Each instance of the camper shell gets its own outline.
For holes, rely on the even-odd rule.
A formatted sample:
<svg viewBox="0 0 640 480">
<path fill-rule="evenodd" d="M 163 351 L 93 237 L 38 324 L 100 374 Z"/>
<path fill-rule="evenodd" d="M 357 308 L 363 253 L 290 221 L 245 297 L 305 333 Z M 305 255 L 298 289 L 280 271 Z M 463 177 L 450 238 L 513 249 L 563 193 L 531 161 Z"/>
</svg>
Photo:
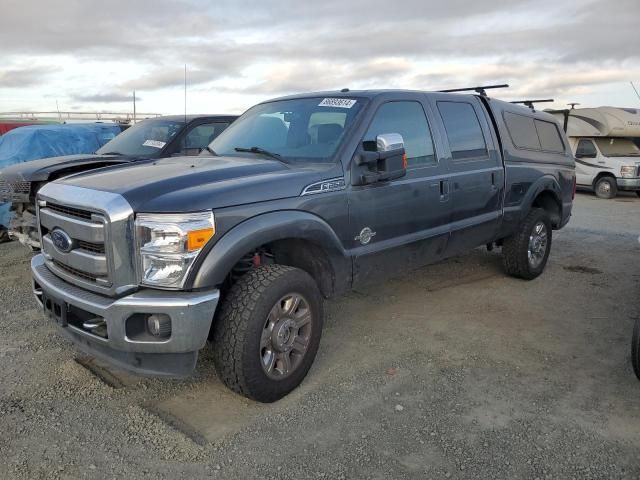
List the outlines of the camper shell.
<svg viewBox="0 0 640 480">
<path fill-rule="evenodd" d="M 640 196 L 640 110 L 631 108 L 599 107 L 597 108 L 576 108 L 552 112 L 561 123 L 569 139 L 571 148 L 576 158 L 576 176 L 578 188 L 592 190 L 601 198 L 614 198 L 618 191 L 634 191 Z"/>
</svg>

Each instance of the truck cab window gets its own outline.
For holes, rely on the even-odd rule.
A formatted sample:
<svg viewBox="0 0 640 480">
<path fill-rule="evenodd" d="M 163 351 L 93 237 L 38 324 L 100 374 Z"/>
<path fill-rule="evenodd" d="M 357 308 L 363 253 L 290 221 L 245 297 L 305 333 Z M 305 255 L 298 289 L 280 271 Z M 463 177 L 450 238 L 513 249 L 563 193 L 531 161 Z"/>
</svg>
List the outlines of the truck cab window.
<svg viewBox="0 0 640 480">
<path fill-rule="evenodd" d="M 597 158 L 597 151 L 595 146 L 591 140 L 581 139 L 578 144 L 576 151 L 576 156 L 583 158 Z"/>
<path fill-rule="evenodd" d="M 398 101 L 383 104 L 376 113 L 364 138 L 365 148 L 375 149 L 377 135 L 389 133 L 397 133 L 403 136 L 408 168 L 437 164 L 430 129 L 422 106 L 419 102 L 411 101 Z"/>
<path fill-rule="evenodd" d="M 445 127 L 453 159 L 456 160 L 461 160 L 479 157 L 486 157 L 488 154 L 486 144 L 478 118 L 472 105 L 466 102 L 439 101 L 437 105 Z"/>
</svg>

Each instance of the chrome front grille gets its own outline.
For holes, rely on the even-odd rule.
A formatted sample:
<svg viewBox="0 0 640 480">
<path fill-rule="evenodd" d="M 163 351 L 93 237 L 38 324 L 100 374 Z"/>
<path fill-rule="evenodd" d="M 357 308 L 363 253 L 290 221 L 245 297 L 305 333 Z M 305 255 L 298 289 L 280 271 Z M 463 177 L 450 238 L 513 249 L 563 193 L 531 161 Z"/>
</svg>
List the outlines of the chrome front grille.
<svg viewBox="0 0 640 480">
<path fill-rule="evenodd" d="M 66 272 L 71 275 L 76 276 L 85 280 L 89 281 L 93 283 L 98 283 L 98 277 L 86 272 L 81 271 L 68 266 L 54 259 L 53 264 L 58 268 Z"/>
<path fill-rule="evenodd" d="M 63 270 L 64 274 L 71 275 L 104 287 L 109 287 L 112 283 L 108 266 L 105 245 L 105 228 L 106 222 L 104 216 L 90 211 L 58 204 L 45 202 L 40 206 L 39 214 L 43 251 L 52 262 L 53 267 Z M 64 233 L 68 247 L 62 248 L 56 244 L 53 234 L 56 231 Z M 91 245 L 90 249 L 82 248 Z"/>
<path fill-rule="evenodd" d="M 94 243 L 83 241 L 78 241 L 78 248 L 87 251 L 98 254 L 100 254 L 104 255 L 105 253 L 105 248 L 104 244 Z"/>
<path fill-rule="evenodd" d="M 42 249 L 47 267 L 57 276 L 69 282 L 92 291 L 111 296 L 117 296 L 135 288 L 137 284 L 133 235 L 133 213 L 128 203 L 120 195 L 62 184 L 53 182 L 44 186 L 38 193 L 37 213 L 40 230 Z"/>
<path fill-rule="evenodd" d="M 89 211 L 65 206 L 51 203 L 47 203 L 47 208 L 54 211 L 67 216 L 89 220 L 91 220 L 93 214 Z"/>
</svg>

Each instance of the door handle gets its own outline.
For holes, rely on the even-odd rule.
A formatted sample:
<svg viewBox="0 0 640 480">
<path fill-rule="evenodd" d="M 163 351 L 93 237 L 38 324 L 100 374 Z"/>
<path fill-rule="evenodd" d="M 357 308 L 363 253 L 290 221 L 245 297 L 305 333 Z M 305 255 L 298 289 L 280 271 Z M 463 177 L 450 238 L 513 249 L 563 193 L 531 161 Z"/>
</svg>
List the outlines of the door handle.
<svg viewBox="0 0 640 480">
<path fill-rule="evenodd" d="M 443 202 L 448 201 L 449 195 L 449 181 L 447 180 L 440 180 L 439 184 L 440 190 L 440 201 Z"/>
</svg>

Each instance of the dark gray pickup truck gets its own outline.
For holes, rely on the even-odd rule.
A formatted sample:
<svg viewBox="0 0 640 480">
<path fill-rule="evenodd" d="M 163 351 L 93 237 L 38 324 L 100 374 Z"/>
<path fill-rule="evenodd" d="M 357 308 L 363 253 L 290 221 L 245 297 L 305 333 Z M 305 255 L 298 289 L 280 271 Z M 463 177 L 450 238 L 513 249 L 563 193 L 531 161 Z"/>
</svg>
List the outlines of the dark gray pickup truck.
<svg viewBox="0 0 640 480">
<path fill-rule="evenodd" d="M 147 375 L 183 376 L 193 371 L 199 351 L 211 340 L 218 376 L 234 391 L 263 402 L 275 401 L 294 389 L 304 378 L 318 350 L 323 322 L 323 300 L 356 286 L 401 273 L 481 245 L 501 247 L 507 274 L 531 280 L 543 272 L 551 249 L 552 231 L 563 227 L 570 218 L 575 187 L 574 160 L 564 134 L 552 116 L 483 96 L 412 91 L 345 91 L 298 95 L 261 103 L 249 110 L 208 146 L 213 156 L 165 159 L 77 174 L 45 185 L 38 194 L 38 211 L 43 253 L 32 258 L 33 291 L 46 312 L 79 347 L 114 364 Z"/>
</svg>

